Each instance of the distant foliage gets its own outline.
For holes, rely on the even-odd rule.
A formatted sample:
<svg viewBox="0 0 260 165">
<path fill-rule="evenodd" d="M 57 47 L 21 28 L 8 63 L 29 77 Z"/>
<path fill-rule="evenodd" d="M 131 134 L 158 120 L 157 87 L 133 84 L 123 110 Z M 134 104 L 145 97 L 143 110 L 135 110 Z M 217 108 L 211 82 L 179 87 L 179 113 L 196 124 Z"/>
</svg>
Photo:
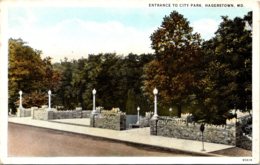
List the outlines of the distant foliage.
<svg viewBox="0 0 260 165">
<path fill-rule="evenodd" d="M 123 112 L 131 110 L 133 114 L 136 109 L 137 104 L 147 110 L 147 103 L 142 101 L 145 100 L 141 90 L 143 67 L 147 62 L 151 61 L 154 57 L 153 55 L 145 54 L 138 55 L 130 54 L 125 57 L 117 55 L 113 53 L 107 53 L 105 54 L 89 55 L 88 58 L 82 58 L 78 60 L 68 61 L 65 59 L 59 63 L 54 63 L 54 68 L 60 71 L 62 77 L 59 89 L 57 90 L 55 104 L 58 105 L 63 105 L 65 109 L 72 109 L 78 106 L 82 107 L 84 109 L 92 109 L 93 103 L 93 98 L 92 91 L 95 87 L 97 91 L 96 96 L 96 106 L 102 106 L 106 109 L 110 109 L 114 107 L 119 107 Z M 130 90 L 133 94 L 128 95 Z"/>
</svg>

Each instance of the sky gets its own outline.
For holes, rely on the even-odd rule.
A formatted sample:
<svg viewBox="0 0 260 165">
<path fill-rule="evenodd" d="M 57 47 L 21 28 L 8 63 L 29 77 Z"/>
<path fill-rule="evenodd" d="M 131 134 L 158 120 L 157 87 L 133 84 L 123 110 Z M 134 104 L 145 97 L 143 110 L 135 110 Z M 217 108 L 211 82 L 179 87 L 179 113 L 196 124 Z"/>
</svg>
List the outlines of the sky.
<svg viewBox="0 0 260 165">
<path fill-rule="evenodd" d="M 58 62 L 65 57 L 69 59 L 78 59 L 82 57 L 86 57 L 90 54 L 107 53 L 116 53 L 120 55 L 127 55 L 132 52 L 137 54 L 154 52 L 151 48 L 150 36 L 161 24 L 164 17 L 170 14 L 173 10 L 177 10 L 181 14 L 190 22 L 190 26 L 193 27 L 194 31 L 200 33 L 203 39 L 207 40 L 213 37 L 221 21 L 221 16 L 225 15 L 230 18 L 239 17 L 243 17 L 251 9 L 245 8 L 188 8 L 167 8 L 135 7 L 134 6 L 121 8 L 117 7 L 39 7 L 41 6 L 28 7 L 9 7 L 8 12 L 8 38 L 21 38 L 32 47 L 43 52 L 42 57 L 51 56 L 54 62 Z"/>
</svg>

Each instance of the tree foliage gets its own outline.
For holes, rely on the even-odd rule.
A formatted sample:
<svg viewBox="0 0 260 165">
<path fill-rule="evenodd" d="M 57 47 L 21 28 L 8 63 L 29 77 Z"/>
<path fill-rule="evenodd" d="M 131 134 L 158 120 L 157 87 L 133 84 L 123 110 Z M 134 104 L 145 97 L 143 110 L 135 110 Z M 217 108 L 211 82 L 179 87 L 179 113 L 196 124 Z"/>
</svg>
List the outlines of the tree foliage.
<svg viewBox="0 0 260 165">
<path fill-rule="evenodd" d="M 236 17 L 232 20 L 225 16 L 222 17 L 223 20 L 215 34 L 217 35 L 210 40 L 203 43 L 204 57 L 204 65 L 203 78 L 201 78 L 201 85 L 199 86 L 200 90 L 198 96 L 199 103 L 202 107 L 200 115 L 197 114 L 197 118 L 205 118 L 208 122 L 219 123 L 224 123 L 226 118 L 230 117 L 229 110 L 232 109 L 239 109 L 243 111 L 250 110 L 252 107 L 252 32 L 250 27 L 252 26 L 252 12 L 250 12 L 243 18 Z"/>
<path fill-rule="evenodd" d="M 146 65 L 145 70 L 144 78 L 143 87 L 145 94 L 152 98 L 152 91 L 154 87 L 158 87 L 160 99 L 161 104 L 168 105 L 168 107 L 175 105 L 178 107 L 178 116 L 180 116 L 181 110 L 182 105 L 187 104 L 190 100 L 190 96 L 194 93 L 193 89 L 196 85 L 196 70 L 200 63 L 201 42 L 200 35 L 196 33 L 192 33 L 192 28 L 189 26 L 189 22 L 180 14 L 174 11 L 170 15 L 165 17 L 161 25 L 151 36 L 152 43 L 152 47 L 155 51 L 156 59 Z"/>
<path fill-rule="evenodd" d="M 24 107 L 36 106 L 40 106 L 44 103 L 46 99 L 44 93 L 47 93 L 47 90 L 56 88 L 59 81 L 59 74 L 53 70 L 52 66 L 50 62 L 51 58 L 48 57 L 42 60 L 41 57 L 41 51 L 33 49 L 29 46 L 21 39 L 9 39 L 9 62 L 8 66 L 9 72 L 8 71 L 9 94 L 9 107 L 15 111 L 15 107 L 16 107 L 15 103 L 20 98 L 18 93 L 21 89 L 25 98 L 26 98 L 23 103 Z M 34 99 L 34 101 L 29 101 L 30 99 Z"/>
<path fill-rule="evenodd" d="M 55 104 L 64 106 L 67 109 L 72 109 L 79 105 L 84 109 L 91 109 L 93 105 L 92 98 L 92 91 L 95 87 L 97 91 L 96 96 L 96 105 L 101 106 L 107 109 L 110 109 L 114 107 L 119 107 L 122 111 L 126 111 L 129 104 L 127 101 L 133 101 L 141 107 L 148 107 L 147 103 L 142 101 L 145 99 L 141 92 L 141 82 L 142 84 L 141 76 L 143 72 L 143 66 L 154 57 L 151 55 L 147 54 L 136 55 L 132 53 L 125 57 L 117 55 L 114 53 L 104 53 L 106 54 L 89 55 L 88 58 L 82 58 L 78 60 L 68 61 L 66 59 L 60 63 L 54 64 L 54 68 L 60 71 L 62 77 L 60 86 L 55 97 L 57 98 Z M 128 97 L 128 92 L 132 93 L 130 97 Z"/>
</svg>

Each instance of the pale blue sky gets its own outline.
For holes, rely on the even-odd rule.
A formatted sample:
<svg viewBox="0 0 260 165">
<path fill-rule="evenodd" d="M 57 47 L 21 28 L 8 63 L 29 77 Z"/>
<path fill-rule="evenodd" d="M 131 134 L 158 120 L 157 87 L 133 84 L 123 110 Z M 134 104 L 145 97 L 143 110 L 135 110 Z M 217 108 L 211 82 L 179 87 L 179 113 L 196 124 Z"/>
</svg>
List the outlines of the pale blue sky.
<svg viewBox="0 0 260 165">
<path fill-rule="evenodd" d="M 164 16 L 170 14 L 173 10 L 177 10 L 181 14 L 190 21 L 190 26 L 194 27 L 194 31 L 199 32 L 203 39 L 207 40 L 213 36 L 221 20 L 221 16 L 226 15 L 232 18 L 237 16 L 242 17 L 250 10 L 247 8 L 166 8 L 132 7 L 123 8 L 113 7 L 108 8 L 102 7 L 83 7 L 79 8 L 59 7 L 14 7 L 9 8 L 8 17 L 9 37 L 17 38 L 21 38 L 34 48 L 43 51 L 43 56 L 51 56 L 56 61 L 58 61 L 66 56 L 70 59 L 75 58 L 85 57 L 89 54 L 93 53 L 95 54 L 103 52 L 113 52 L 126 55 L 131 52 L 139 54 L 142 53 L 150 53 L 154 51 L 150 48 L 151 42 L 149 36 L 160 26 Z"/>
</svg>

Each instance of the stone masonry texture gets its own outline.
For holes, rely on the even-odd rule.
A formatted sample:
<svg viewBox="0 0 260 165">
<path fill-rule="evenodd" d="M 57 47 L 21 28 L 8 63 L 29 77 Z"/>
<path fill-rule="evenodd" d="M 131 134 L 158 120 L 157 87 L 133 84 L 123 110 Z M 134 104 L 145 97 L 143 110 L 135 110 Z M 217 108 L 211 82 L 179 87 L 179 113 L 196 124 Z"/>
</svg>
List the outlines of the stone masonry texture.
<svg viewBox="0 0 260 165">
<path fill-rule="evenodd" d="M 48 120 L 61 119 L 65 119 L 82 118 L 89 118 L 91 113 L 91 111 L 84 110 L 86 111 L 80 110 L 72 110 L 58 111 L 55 109 L 49 110 L 49 111 L 45 108 L 31 108 L 33 109 L 31 115 L 32 113 L 32 118 L 38 120 Z"/>
<path fill-rule="evenodd" d="M 196 140 L 201 141 L 202 139 L 202 133 L 200 129 L 201 124 L 193 122 L 189 124 L 186 120 L 173 118 L 167 118 L 159 117 L 158 120 L 150 120 L 150 134 L 153 135 L 170 137 L 183 139 Z M 252 148 L 252 141 L 248 136 L 244 134 L 242 128 L 245 124 L 245 122 L 238 121 L 236 124 L 219 125 L 215 125 L 205 124 L 205 129 L 203 133 L 203 139 L 205 142 L 218 143 L 223 144 L 232 145 L 249 150 L 253 149 Z"/>
<path fill-rule="evenodd" d="M 18 108 L 17 111 L 17 117 L 30 117 L 31 115 L 31 109 L 27 109 L 23 108 L 23 109 Z"/>
<path fill-rule="evenodd" d="M 112 112 L 104 110 L 99 114 L 92 115 L 90 119 L 90 123 L 91 127 L 102 128 L 106 129 L 119 130 L 126 130 L 126 117 L 125 113 L 119 112 Z"/>
<path fill-rule="evenodd" d="M 200 130 L 200 128 L 201 124 L 197 123 L 188 123 L 183 120 L 169 119 L 159 118 L 157 121 L 153 120 L 150 121 L 150 124 L 151 134 L 154 135 L 162 136 L 171 137 L 183 139 L 195 140 L 199 140 L 199 142 L 202 138 L 202 134 Z M 236 127 L 233 125 L 219 126 L 209 125 L 205 124 L 205 129 L 203 133 L 204 141 L 207 142 L 219 143 L 223 144 L 234 145 L 236 144 L 236 130 L 235 132 Z"/>
</svg>

